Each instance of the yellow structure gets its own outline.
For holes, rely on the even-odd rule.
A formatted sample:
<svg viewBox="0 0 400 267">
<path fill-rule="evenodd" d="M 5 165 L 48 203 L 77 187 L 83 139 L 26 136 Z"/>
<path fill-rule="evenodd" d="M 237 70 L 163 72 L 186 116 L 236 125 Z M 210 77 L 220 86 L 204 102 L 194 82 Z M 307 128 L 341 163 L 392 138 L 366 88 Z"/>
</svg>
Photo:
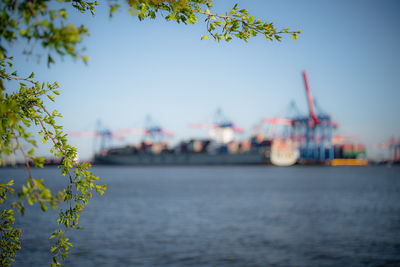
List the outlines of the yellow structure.
<svg viewBox="0 0 400 267">
<path fill-rule="evenodd" d="M 364 166 L 368 165 L 368 160 L 366 159 L 334 159 L 331 161 L 331 165 L 334 166 Z"/>
</svg>

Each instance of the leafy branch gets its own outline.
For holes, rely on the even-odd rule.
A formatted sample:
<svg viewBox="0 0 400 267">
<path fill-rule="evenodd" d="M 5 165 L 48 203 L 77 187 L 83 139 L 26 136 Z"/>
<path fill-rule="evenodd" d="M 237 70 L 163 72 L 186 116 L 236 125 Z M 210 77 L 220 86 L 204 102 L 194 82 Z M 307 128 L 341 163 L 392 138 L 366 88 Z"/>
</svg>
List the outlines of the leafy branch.
<svg viewBox="0 0 400 267">
<path fill-rule="evenodd" d="M 54 102 L 54 96 L 59 94 L 57 83 L 43 83 L 41 86 L 39 82 L 33 80 L 34 76 L 32 73 L 28 78 L 19 78 L 17 72 L 10 73 L 7 69 L 12 68 L 11 57 L 0 61 L 0 79 L 10 81 L 16 81 L 20 89 L 14 93 L 4 93 L 5 88 L 3 83 L 0 92 L 1 103 L 0 108 L 1 133 L 0 146 L 4 155 L 13 154 L 17 149 L 22 154 L 28 174 L 28 179 L 18 194 L 19 200 L 12 203 L 12 207 L 22 214 L 24 213 L 24 202 L 27 201 L 29 205 L 39 202 L 43 211 L 47 211 L 47 203 L 55 210 L 63 201 L 70 207 L 66 210 L 60 210 L 58 224 L 64 226 L 64 230 L 58 229 L 53 232 L 51 238 L 57 237 L 55 244 L 50 250 L 54 253 L 52 265 L 59 265 L 59 258 L 65 259 L 72 244 L 66 236 L 69 228 L 77 228 L 80 214 L 84 207 L 92 196 L 92 189 L 103 195 L 106 186 L 96 184 L 98 177 L 89 171 L 90 164 L 79 164 L 75 161 L 77 153 L 75 148 L 68 145 L 67 135 L 62 133 L 62 127 L 56 124 L 56 117 L 62 116 L 56 110 L 50 111 L 45 107 L 43 99 L 45 96 Z M 55 158 L 64 158 L 60 167 L 62 175 L 67 176 L 68 183 L 65 189 L 53 196 L 50 189 L 46 188 L 42 179 L 34 179 L 31 170 L 31 163 L 36 167 L 43 167 L 44 158 L 34 156 L 36 141 L 32 138 L 33 134 L 27 131 L 33 124 L 40 126 L 38 134 L 42 136 L 43 144 L 51 139 L 52 145 L 50 151 Z M 27 153 L 23 147 L 21 140 L 33 147 Z M 4 257 L 10 263 L 14 254 L 8 252 Z M 1 190 L 7 190 L 11 185 L 6 186 L 2 184 Z M 12 214 L 7 213 L 7 219 L 11 221 Z M 4 235 L 4 242 L 10 239 Z"/>
<path fill-rule="evenodd" d="M 210 35 L 217 41 L 223 40 L 228 41 L 232 40 L 231 34 L 247 42 L 250 37 L 254 37 L 259 34 L 264 35 L 267 41 L 271 41 L 276 40 L 280 42 L 283 34 L 291 34 L 294 41 L 296 41 L 298 36 L 301 32 L 300 30 L 295 31 L 285 28 L 279 31 L 275 28 L 273 23 L 266 23 L 259 19 L 256 20 L 254 16 L 249 15 L 249 12 L 245 9 L 238 10 L 239 8 L 237 3 L 228 14 L 224 15 L 213 13 L 212 14 L 208 8 L 204 11 L 196 10 L 193 12 L 207 16 L 205 20 L 207 23 L 207 29 Z M 204 35 L 201 39 L 208 39 L 208 35 Z M 218 33 L 218 27 L 220 30 Z"/>
<path fill-rule="evenodd" d="M 233 36 L 246 42 L 250 38 L 259 35 L 264 35 L 267 41 L 281 41 L 283 35 L 291 35 L 295 42 L 301 32 L 300 30 L 293 31 L 284 27 L 279 31 L 272 22 L 265 22 L 250 15 L 247 9 L 239 9 L 237 4 L 225 15 L 211 12 L 212 6 L 212 0 L 195 0 L 191 1 L 187 0 L 165 1 L 155 0 L 128 0 L 129 12 L 135 15 L 141 20 L 146 18 L 155 19 L 157 12 L 167 12 L 165 19 L 168 21 L 174 21 L 178 23 L 193 24 L 198 22 L 198 15 L 206 16 L 205 20 L 208 33 L 218 42 L 222 40 L 231 41 Z M 110 0 L 110 16 L 121 7 L 116 0 Z M 209 39 L 207 34 L 200 39 Z"/>
</svg>

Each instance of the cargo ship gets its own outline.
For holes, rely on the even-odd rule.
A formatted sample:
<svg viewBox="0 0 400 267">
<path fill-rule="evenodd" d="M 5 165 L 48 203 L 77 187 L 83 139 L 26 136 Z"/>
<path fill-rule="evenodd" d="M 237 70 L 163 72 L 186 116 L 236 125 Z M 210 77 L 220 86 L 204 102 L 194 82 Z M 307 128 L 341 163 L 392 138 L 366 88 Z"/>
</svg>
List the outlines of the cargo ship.
<svg viewBox="0 0 400 267">
<path fill-rule="evenodd" d="M 367 165 L 365 145 L 354 142 L 352 143 L 344 142 L 343 138 L 333 137 L 333 159 L 317 160 L 302 157 L 301 154 L 304 150 L 302 142 L 294 141 L 290 138 L 278 138 L 269 139 L 259 135 L 251 137 L 249 140 L 241 141 L 230 140 L 227 142 L 221 142 L 221 140 L 209 139 L 191 139 L 182 141 L 173 147 L 169 147 L 168 142 L 155 142 L 151 140 L 146 140 L 134 145 L 128 145 L 123 147 L 104 149 L 94 155 L 94 164 L 117 165 L 263 165 L 290 166 L 296 164 L 320 164 L 336 166 L 350 165 L 352 166 L 356 165 L 361 166 Z M 329 149 L 324 149 L 324 154 L 329 155 Z"/>
<path fill-rule="evenodd" d="M 133 145 L 120 148 L 113 148 L 101 151 L 100 153 L 95 154 L 94 161 L 95 164 L 119 165 L 246 165 L 269 164 L 270 160 L 271 142 L 267 140 L 257 142 L 253 139 L 249 141 L 245 141 L 239 142 L 235 141 L 231 141 L 225 144 L 220 144 L 210 139 L 192 139 L 181 142 L 173 148 L 169 148 L 167 143 L 154 143 L 150 141 L 144 141 L 135 146 Z"/>
<path fill-rule="evenodd" d="M 205 139 L 192 139 L 181 141 L 175 147 L 170 148 L 166 139 L 166 131 L 172 136 L 172 132 L 164 130 L 163 128 L 148 119 L 147 127 L 141 132 L 143 135 L 143 141 L 135 145 L 129 145 L 124 147 L 107 149 L 101 149 L 101 152 L 95 154 L 94 160 L 94 164 L 124 165 L 247 165 L 270 164 L 271 146 L 273 141 L 259 134 L 254 134 L 249 140 L 238 141 L 237 133 L 243 132 L 244 130 L 225 117 L 220 109 L 218 109 L 216 118 L 213 124 L 192 124 L 191 127 L 196 128 L 200 128 L 209 130 L 209 138 Z M 279 154 L 274 159 L 277 165 L 288 165 L 287 161 L 279 164 L 280 160 L 288 160 Z M 293 165 L 297 158 L 291 161 Z"/>
<path fill-rule="evenodd" d="M 144 141 L 136 145 L 129 145 L 124 147 L 107 149 L 95 154 L 94 159 L 94 164 L 115 165 L 263 165 L 290 166 L 296 164 L 322 164 L 336 166 L 350 165 L 351 166 L 364 166 L 368 164 L 368 160 L 365 158 L 366 154 L 365 145 L 361 144 L 334 144 L 334 158 L 331 160 L 320 161 L 304 160 L 300 155 L 299 144 L 289 139 L 279 139 L 281 138 L 257 140 L 257 138 L 251 138 L 250 140 L 242 142 L 232 141 L 226 144 L 220 144 L 210 139 L 192 139 L 180 142 L 177 146 L 170 148 L 167 143 L 154 143 L 150 141 Z"/>
</svg>

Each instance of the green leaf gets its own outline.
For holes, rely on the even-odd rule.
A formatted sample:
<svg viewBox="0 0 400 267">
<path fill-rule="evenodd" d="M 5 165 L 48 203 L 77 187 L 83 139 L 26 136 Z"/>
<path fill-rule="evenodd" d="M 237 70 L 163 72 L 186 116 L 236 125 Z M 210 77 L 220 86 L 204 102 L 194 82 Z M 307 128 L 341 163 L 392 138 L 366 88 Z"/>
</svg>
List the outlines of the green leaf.
<svg viewBox="0 0 400 267">
<path fill-rule="evenodd" d="M 27 30 L 22 28 L 20 30 L 20 35 L 24 36 L 27 32 Z"/>
<path fill-rule="evenodd" d="M 42 211 L 46 212 L 48 209 L 47 205 L 45 203 L 41 202 L 40 203 Z"/>
<path fill-rule="evenodd" d="M 48 57 L 47 64 L 49 68 L 51 64 L 55 62 L 54 61 L 53 59 L 49 54 Z"/>
<path fill-rule="evenodd" d="M 54 96 L 50 95 L 47 95 L 47 96 L 50 100 L 54 102 L 55 100 Z"/>
</svg>

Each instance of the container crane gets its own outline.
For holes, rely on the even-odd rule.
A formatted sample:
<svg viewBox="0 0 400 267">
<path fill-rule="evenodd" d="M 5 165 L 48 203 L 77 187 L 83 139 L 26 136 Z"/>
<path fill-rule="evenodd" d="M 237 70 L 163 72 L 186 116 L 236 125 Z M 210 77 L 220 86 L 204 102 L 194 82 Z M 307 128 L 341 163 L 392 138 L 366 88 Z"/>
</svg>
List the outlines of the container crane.
<svg viewBox="0 0 400 267">
<path fill-rule="evenodd" d="M 104 151 L 111 146 L 113 138 L 114 139 L 121 140 L 125 140 L 125 136 L 117 132 L 112 131 L 108 128 L 102 126 L 101 120 L 97 120 L 96 126 L 96 130 L 94 131 L 72 131 L 68 132 L 68 136 L 74 137 L 93 138 L 93 153 L 95 153 L 97 149 L 97 144 L 96 140 L 100 139 L 100 145 L 99 149 L 100 151 Z"/>
<path fill-rule="evenodd" d="M 337 123 L 334 123 L 329 115 L 323 112 L 316 113 L 316 104 L 312 96 L 306 72 L 303 70 L 302 76 L 303 76 L 309 112 L 309 116 L 299 116 L 292 118 L 292 136 L 304 136 L 304 140 L 300 144 L 300 157 L 301 159 L 317 161 L 333 160 L 334 156 L 334 150 L 332 142 L 332 136 L 333 128 L 337 126 Z"/>
<path fill-rule="evenodd" d="M 127 128 L 119 129 L 120 134 L 121 133 L 128 134 L 137 134 L 142 135 L 143 139 L 143 141 L 148 140 L 149 140 L 155 143 L 165 141 L 163 140 L 167 137 L 173 137 L 174 133 L 161 127 L 158 123 L 155 123 L 151 116 L 147 115 L 146 117 L 145 124 L 143 129 L 135 128 Z"/>
<path fill-rule="evenodd" d="M 211 124 L 189 124 L 189 128 L 202 129 L 208 129 L 210 136 L 214 139 L 219 143 L 226 144 L 234 140 L 235 138 L 235 134 L 239 133 L 243 133 L 245 130 L 241 127 L 238 126 L 230 120 L 225 116 L 220 108 L 218 108 L 214 116 L 214 122 Z"/>
</svg>

